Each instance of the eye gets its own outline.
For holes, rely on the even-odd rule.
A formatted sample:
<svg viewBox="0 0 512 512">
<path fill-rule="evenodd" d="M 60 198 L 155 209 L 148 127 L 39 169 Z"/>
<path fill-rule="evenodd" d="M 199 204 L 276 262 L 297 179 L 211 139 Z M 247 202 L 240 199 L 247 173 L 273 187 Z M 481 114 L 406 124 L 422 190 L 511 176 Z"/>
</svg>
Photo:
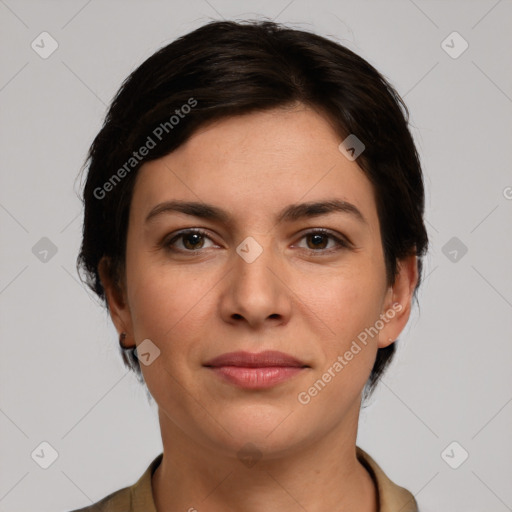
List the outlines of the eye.
<svg viewBox="0 0 512 512">
<path fill-rule="evenodd" d="M 198 250 L 206 248 L 204 244 L 206 238 L 207 239 L 212 240 L 205 231 L 196 228 L 194 229 L 189 229 L 179 232 L 169 240 L 165 240 L 162 244 L 165 248 L 171 251 L 174 250 L 184 252 L 198 252 Z M 176 241 L 181 240 L 182 247 L 176 247 Z"/>
<path fill-rule="evenodd" d="M 213 241 L 206 231 L 196 228 L 192 228 L 175 233 L 170 239 L 166 239 L 162 242 L 162 246 L 169 251 L 194 253 L 209 247 L 204 245 L 206 240 Z M 324 229 L 315 229 L 304 234 L 301 238 L 307 240 L 307 244 L 306 251 L 312 254 L 318 255 L 335 252 L 343 249 L 347 249 L 351 247 L 350 242 L 343 238 L 335 235 L 329 231 Z M 333 242 L 333 246 L 328 247 L 329 241 Z M 217 246 L 214 244 L 209 246 L 210 247 Z"/>
<path fill-rule="evenodd" d="M 317 230 L 312 230 L 304 234 L 301 238 L 307 240 L 307 245 L 306 250 L 311 253 L 331 253 L 343 249 L 348 249 L 352 245 L 346 240 L 333 234 L 325 229 L 315 229 Z M 329 248 L 327 246 L 329 243 L 329 239 L 334 242 L 334 245 Z"/>
</svg>

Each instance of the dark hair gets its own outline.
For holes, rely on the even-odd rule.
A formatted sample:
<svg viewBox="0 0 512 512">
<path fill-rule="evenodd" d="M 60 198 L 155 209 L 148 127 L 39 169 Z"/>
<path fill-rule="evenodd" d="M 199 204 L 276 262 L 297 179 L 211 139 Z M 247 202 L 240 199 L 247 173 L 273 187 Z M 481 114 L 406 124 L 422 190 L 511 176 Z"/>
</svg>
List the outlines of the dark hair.
<svg viewBox="0 0 512 512">
<path fill-rule="evenodd" d="M 417 151 L 408 128 L 409 114 L 403 100 L 383 76 L 365 60 L 340 44 L 310 32 L 293 29 L 270 21 L 214 21 L 196 29 L 157 51 L 128 76 L 113 100 L 101 129 L 91 145 L 86 162 L 88 174 L 83 193 L 84 213 L 83 238 L 76 268 L 84 270 L 86 283 L 108 306 L 98 272 L 98 263 L 105 255 L 112 277 L 119 283 L 124 275 L 128 215 L 137 171 L 144 162 L 159 158 L 175 150 L 206 122 L 242 114 L 276 108 L 285 108 L 301 103 L 322 113 L 342 138 L 354 133 L 366 147 L 356 161 L 373 185 L 380 224 L 388 283 L 393 285 L 400 259 L 413 254 L 418 256 L 419 285 L 421 279 L 422 257 L 427 250 L 428 239 L 423 220 L 424 192 L 422 173 Z M 395 342 L 379 351 L 364 391 L 369 396 L 394 353 Z M 135 348 L 122 353 L 125 364 L 143 380 Z"/>
</svg>

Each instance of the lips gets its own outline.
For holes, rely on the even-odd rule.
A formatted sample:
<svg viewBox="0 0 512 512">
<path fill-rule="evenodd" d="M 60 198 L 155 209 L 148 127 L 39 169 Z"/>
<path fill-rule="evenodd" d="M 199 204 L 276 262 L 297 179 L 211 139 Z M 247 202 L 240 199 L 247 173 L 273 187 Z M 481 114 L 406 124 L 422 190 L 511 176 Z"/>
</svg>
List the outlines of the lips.
<svg viewBox="0 0 512 512">
<path fill-rule="evenodd" d="M 309 366 L 290 355 L 276 351 L 265 351 L 256 354 L 247 352 L 234 352 L 223 354 L 207 362 L 204 366 L 224 382 L 246 390 L 262 390 L 270 388 L 289 380 L 305 371 Z"/>
<path fill-rule="evenodd" d="M 211 367 L 236 366 L 234 367 L 255 368 L 282 367 L 293 367 L 298 368 L 307 367 L 309 366 L 290 355 L 277 351 L 266 351 L 258 353 L 253 353 L 242 351 L 226 353 L 209 360 L 204 366 Z"/>
</svg>

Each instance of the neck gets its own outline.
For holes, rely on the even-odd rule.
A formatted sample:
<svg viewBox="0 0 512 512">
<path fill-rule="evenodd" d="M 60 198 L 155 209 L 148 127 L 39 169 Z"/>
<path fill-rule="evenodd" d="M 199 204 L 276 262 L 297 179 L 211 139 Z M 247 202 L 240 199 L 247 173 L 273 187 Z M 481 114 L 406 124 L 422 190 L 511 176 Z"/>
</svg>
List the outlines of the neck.
<svg viewBox="0 0 512 512">
<path fill-rule="evenodd" d="M 357 460 L 355 447 L 358 415 L 350 423 L 347 436 L 347 424 L 341 431 L 332 431 L 306 446 L 303 442 L 277 457 L 275 451 L 270 450 L 268 454 L 257 451 L 257 456 L 252 458 L 250 449 L 248 458 L 227 455 L 194 441 L 163 413 L 159 411 L 160 424 L 163 442 L 163 458 L 152 478 L 153 494 L 157 511 L 223 512 L 227 510 L 238 512 L 294 512 L 306 510 L 310 512 L 352 510 L 363 512 L 378 512 L 376 490 L 372 478 L 364 466 Z"/>
</svg>

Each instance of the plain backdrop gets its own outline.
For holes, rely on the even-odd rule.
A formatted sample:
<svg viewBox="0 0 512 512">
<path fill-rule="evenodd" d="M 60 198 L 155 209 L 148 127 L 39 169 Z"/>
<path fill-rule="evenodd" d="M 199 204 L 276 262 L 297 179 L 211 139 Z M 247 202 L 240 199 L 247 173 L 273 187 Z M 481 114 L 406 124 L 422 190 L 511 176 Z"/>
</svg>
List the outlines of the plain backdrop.
<svg viewBox="0 0 512 512">
<path fill-rule="evenodd" d="M 53 1 L 0 0 L 1 65 L 0 69 L 1 149 L 0 221 L 1 225 L 0 486 L 0 512 L 62 512 L 84 506 L 136 481 L 162 447 L 155 406 L 148 403 L 144 390 L 121 364 L 115 331 L 106 313 L 79 281 L 74 266 L 80 243 L 82 216 L 77 177 L 89 146 L 102 123 L 106 108 L 126 76 L 161 46 L 213 19 L 271 19 L 326 36 L 347 45 L 379 69 L 395 86 L 410 108 L 412 131 L 421 155 L 427 191 L 427 224 L 431 242 L 419 303 L 399 343 L 399 353 L 361 416 L 358 445 L 370 453 L 393 480 L 413 492 L 423 512 L 512 511 L 512 228 L 512 66 L 512 1 L 407 1 L 263 0 L 119 1 L 81 0 Z M 46 470 L 41 467 L 35 455 L 42 450 L 59 456 Z"/>
</svg>

